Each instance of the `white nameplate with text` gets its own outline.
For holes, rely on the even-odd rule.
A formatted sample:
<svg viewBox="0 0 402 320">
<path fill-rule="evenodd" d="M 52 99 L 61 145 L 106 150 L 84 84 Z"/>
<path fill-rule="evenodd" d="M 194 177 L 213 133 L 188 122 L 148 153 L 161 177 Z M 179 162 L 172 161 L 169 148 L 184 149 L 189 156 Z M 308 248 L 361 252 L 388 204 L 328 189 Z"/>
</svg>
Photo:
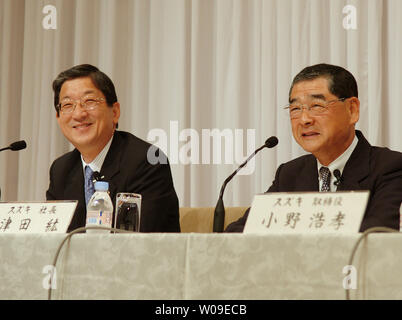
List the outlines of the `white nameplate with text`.
<svg viewBox="0 0 402 320">
<path fill-rule="evenodd" d="M 304 192 L 270 193 L 255 195 L 243 233 L 358 233 L 362 219 L 364 215 L 369 196 L 369 191 L 348 191 L 344 192 Z"/>
<path fill-rule="evenodd" d="M 0 235 L 3 233 L 66 233 L 66 232 L 76 208 L 78 201 L 74 200 L 75 201 L 58 201 L 36 202 L 0 202 Z"/>
</svg>

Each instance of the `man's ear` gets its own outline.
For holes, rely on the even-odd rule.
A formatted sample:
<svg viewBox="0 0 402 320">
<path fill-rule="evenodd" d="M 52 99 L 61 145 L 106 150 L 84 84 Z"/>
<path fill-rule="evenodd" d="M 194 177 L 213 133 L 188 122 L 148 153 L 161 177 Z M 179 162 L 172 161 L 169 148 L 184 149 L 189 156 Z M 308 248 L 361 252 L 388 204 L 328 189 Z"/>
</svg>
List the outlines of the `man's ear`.
<svg viewBox="0 0 402 320">
<path fill-rule="evenodd" d="M 360 102 L 358 98 L 356 97 L 352 97 L 348 99 L 349 104 L 348 106 L 351 117 L 351 122 L 352 124 L 356 124 L 358 122 L 360 114 Z"/>
<path fill-rule="evenodd" d="M 120 106 L 119 102 L 115 102 L 112 107 L 113 117 L 113 121 L 116 126 L 118 123 L 118 122 L 120 115 Z"/>
</svg>

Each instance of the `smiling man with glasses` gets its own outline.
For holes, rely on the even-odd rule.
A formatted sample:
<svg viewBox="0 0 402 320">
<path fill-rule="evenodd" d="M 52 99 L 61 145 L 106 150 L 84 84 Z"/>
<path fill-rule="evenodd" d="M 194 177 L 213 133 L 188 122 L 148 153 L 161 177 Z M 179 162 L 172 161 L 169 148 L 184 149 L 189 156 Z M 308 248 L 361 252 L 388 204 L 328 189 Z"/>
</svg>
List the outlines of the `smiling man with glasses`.
<svg viewBox="0 0 402 320">
<path fill-rule="evenodd" d="M 293 136 L 297 143 L 310 154 L 302 156 L 279 166 L 273 183 L 267 192 L 318 191 L 324 192 L 342 190 L 370 190 L 370 198 L 360 228 L 361 232 L 371 227 L 382 226 L 399 229 L 399 210 L 402 200 L 402 153 L 379 147 L 372 147 L 359 130 L 355 130 L 355 126 L 359 119 L 360 111 L 360 105 L 356 80 L 350 72 L 341 67 L 327 64 L 319 64 L 304 68 L 293 80 L 289 93 L 289 103 L 284 109 L 288 113 L 291 124 Z M 244 216 L 227 227 L 226 232 L 242 232 L 246 222 L 249 210 L 247 210 Z"/>
<path fill-rule="evenodd" d="M 173 184 L 169 163 L 150 164 L 147 159 L 147 154 L 150 144 L 127 132 L 117 130 L 120 113 L 120 105 L 118 101 L 113 83 L 108 76 L 92 65 L 85 64 L 73 67 L 60 73 L 53 83 L 54 97 L 54 105 L 56 112 L 56 119 L 65 137 L 74 145 L 75 149 L 56 159 L 50 169 L 50 183 L 46 195 L 47 200 L 78 200 L 77 208 L 70 225 L 68 231 L 84 226 L 86 221 L 86 205 L 93 190 L 94 172 L 99 172 L 98 176 L 109 183 L 109 191 L 114 206 L 116 194 L 122 192 L 142 194 L 140 227 L 140 231 L 147 232 L 180 232 L 178 199 Z"/>
</svg>

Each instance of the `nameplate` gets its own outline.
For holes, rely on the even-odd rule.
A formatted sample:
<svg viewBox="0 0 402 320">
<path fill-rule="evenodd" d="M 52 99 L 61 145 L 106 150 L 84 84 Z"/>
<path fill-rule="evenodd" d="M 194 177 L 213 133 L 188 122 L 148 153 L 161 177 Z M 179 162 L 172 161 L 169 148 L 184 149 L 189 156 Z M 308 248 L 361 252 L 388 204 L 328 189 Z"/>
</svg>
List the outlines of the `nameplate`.
<svg viewBox="0 0 402 320">
<path fill-rule="evenodd" d="M 74 200 L 75 201 L 59 201 L 37 202 L 0 202 L 0 234 L 5 233 L 66 233 L 66 232 L 76 208 L 78 201 Z"/>
<path fill-rule="evenodd" d="M 369 191 L 351 191 L 347 192 L 332 192 L 270 193 L 255 195 L 243 233 L 358 233 L 366 208 L 369 196 Z"/>
</svg>

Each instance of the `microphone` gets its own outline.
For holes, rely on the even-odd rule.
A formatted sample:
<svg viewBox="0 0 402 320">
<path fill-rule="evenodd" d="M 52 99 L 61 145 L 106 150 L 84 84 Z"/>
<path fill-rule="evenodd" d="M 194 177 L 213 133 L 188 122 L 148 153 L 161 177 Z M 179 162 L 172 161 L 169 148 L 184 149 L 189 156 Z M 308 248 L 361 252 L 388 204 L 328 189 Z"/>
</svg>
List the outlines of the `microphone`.
<svg viewBox="0 0 402 320">
<path fill-rule="evenodd" d="M 13 151 L 16 151 L 21 150 L 26 148 L 26 142 L 23 140 L 15 142 L 12 143 L 7 147 L 0 149 L 0 151 L 6 150 L 9 149 Z"/>
<path fill-rule="evenodd" d="M 103 175 L 102 177 L 98 171 L 94 171 L 96 172 L 93 172 L 92 177 L 92 182 L 95 183 L 97 181 L 103 181 L 101 180 L 105 177 Z"/>
<path fill-rule="evenodd" d="M 242 169 L 249 161 L 252 158 L 261 150 L 266 147 L 269 148 L 275 147 L 278 143 L 278 137 L 272 136 L 267 139 L 263 145 L 257 149 L 235 170 L 224 182 L 221 188 L 219 197 L 215 208 L 214 215 L 213 228 L 213 232 L 221 232 L 223 231 L 225 215 L 225 210 L 223 200 L 223 194 L 226 186 L 229 181 L 236 175 L 238 171 Z"/>
<path fill-rule="evenodd" d="M 338 187 L 340 185 L 341 181 L 341 175 L 340 170 L 336 169 L 335 169 L 333 173 L 336 179 L 336 181 L 334 181 L 334 185 L 336 185 Z"/>
<path fill-rule="evenodd" d="M 16 151 L 21 150 L 26 148 L 26 142 L 23 140 L 15 142 L 14 142 L 9 145 L 8 147 L 2 148 L 1 147 L 0 152 L 6 150 L 11 149 L 9 150 Z M 1 188 L 0 190 L 0 200 L 1 198 Z"/>
</svg>

